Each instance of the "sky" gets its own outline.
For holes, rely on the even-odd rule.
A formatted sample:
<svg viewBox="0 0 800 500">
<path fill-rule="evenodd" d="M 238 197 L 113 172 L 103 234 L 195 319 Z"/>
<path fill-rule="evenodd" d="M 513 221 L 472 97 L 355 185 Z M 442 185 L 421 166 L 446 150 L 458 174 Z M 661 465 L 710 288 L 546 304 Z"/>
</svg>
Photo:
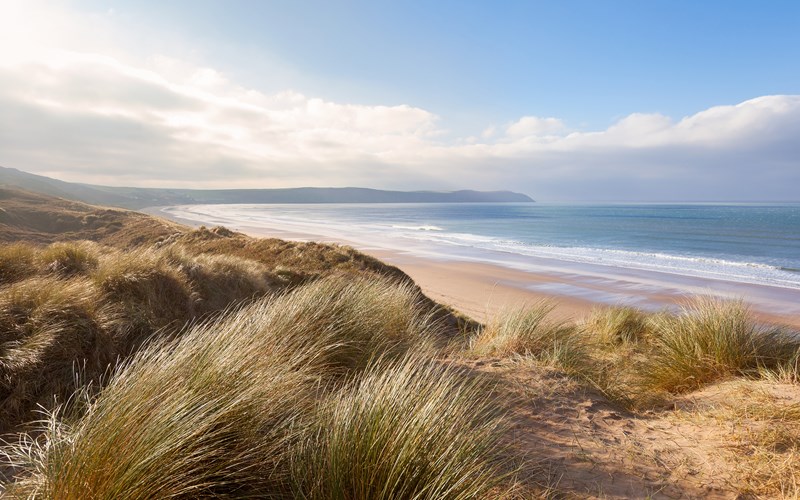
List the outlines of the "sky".
<svg viewBox="0 0 800 500">
<path fill-rule="evenodd" d="M 465 1 L 126 1 L 0 1 L 0 165 L 70 181 L 123 186 L 211 188 L 327 186 L 354 186 L 407 190 L 504 189 L 523 192 L 541 201 L 800 201 L 800 2 L 792 1 Z"/>
</svg>

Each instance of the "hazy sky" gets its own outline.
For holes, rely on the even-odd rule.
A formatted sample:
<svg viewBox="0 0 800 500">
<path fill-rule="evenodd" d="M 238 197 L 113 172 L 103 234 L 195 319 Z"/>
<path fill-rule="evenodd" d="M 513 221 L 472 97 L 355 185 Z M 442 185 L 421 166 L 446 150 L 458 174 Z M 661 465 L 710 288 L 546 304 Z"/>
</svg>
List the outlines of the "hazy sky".
<svg viewBox="0 0 800 500">
<path fill-rule="evenodd" d="M 686 1 L 361 1 L 112 1 L 48 2 L 0 0 L 0 165 L 74 181 L 116 185 L 190 187 L 358 186 L 397 189 L 512 189 L 541 200 L 762 201 L 800 199 L 800 2 Z"/>
</svg>

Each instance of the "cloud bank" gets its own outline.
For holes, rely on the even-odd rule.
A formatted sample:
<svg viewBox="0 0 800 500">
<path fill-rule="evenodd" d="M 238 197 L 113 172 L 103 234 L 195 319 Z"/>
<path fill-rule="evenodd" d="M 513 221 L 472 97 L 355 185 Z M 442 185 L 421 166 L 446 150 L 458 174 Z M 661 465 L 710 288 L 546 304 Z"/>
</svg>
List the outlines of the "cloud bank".
<svg viewBox="0 0 800 500">
<path fill-rule="evenodd" d="M 733 105 L 716 106 L 679 119 L 650 112 L 625 116 L 604 130 L 579 130 L 554 117 L 523 116 L 505 125 L 489 127 L 473 137 L 451 138 L 443 125 L 445 118 L 409 104 L 379 106 L 332 102 L 290 90 L 270 95 L 237 84 L 212 68 L 194 66 L 159 55 L 139 64 L 89 51 L 35 50 L 0 61 L 0 164 L 67 180 L 116 185 L 198 187 L 362 186 L 403 189 L 514 189 L 541 199 L 588 200 L 800 200 L 800 95 L 763 96 Z"/>
</svg>

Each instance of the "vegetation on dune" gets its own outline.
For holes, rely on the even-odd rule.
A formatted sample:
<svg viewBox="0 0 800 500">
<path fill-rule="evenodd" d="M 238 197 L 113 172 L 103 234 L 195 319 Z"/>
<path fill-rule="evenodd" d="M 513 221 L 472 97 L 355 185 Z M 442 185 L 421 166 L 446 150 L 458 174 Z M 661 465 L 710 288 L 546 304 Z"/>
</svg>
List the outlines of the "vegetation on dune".
<svg viewBox="0 0 800 500">
<path fill-rule="evenodd" d="M 500 462 L 509 458 L 498 441 L 504 431 L 502 415 L 491 389 L 485 382 L 420 356 L 411 356 L 393 363 L 380 362 L 371 366 L 361 378 L 320 402 L 307 439 L 295 451 L 292 464 L 295 495 L 299 498 L 367 498 L 374 499 L 441 498 L 458 499 L 500 497 L 499 486 L 507 479 Z"/>
<path fill-rule="evenodd" d="M 334 345 L 328 338 L 284 334 L 261 326 L 271 310 L 261 303 L 215 324 L 197 327 L 174 342 L 150 344 L 121 369 L 96 400 L 88 404 L 85 414 L 71 420 L 68 413 L 54 414 L 44 434 L 22 442 L 14 455 L 17 465 L 33 473 L 12 485 L 10 495 L 43 498 L 125 498 L 138 499 L 176 497 L 262 495 L 288 493 L 288 446 L 302 429 L 301 422 L 312 405 L 320 380 L 321 356 Z"/>
<path fill-rule="evenodd" d="M 664 312 L 650 313 L 627 307 L 597 308 L 575 325 L 551 320 L 552 304 L 542 303 L 498 315 L 472 338 L 467 354 L 472 357 L 522 357 L 541 365 L 554 366 L 575 377 L 622 408 L 643 409 L 658 407 L 672 395 L 693 390 L 733 376 L 793 383 L 800 379 L 800 335 L 781 328 L 762 325 L 755 321 L 746 306 L 741 302 L 699 297 L 690 302 L 677 314 Z"/>
<path fill-rule="evenodd" d="M 115 358 L 114 340 L 103 324 L 109 312 L 90 282 L 84 278 L 58 280 L 51 277 L 38 277 L 10 285 L 0 290 L 0 394 L 0 428 L 7 431 L 15 424 L 34 418 L 31 412 L 37 405 L 52 406 L 55 395 L 66 396 L 75 390 L 75 371 L 79 369 L 96 378 L 101 377 Z"/>
<path fill-rule="evenodd" d="M 8 245 L 0 246 L 0 285 L 11 283 L 28 278 L 36 274 L 35 249 L 32 245 L 25 243 L 18 242 Z"/>
<path fill-rule="evenodd" d="M 797 358 L 800 339 L 779 328 L 761 326 L 754 321 L 743 302 L 729 302 L 706 298 L 699 298 L 687 306 L 677 315 L 657 315 L 653 319 L 655 335 L 652 341 L 652 350 L 644 367 L 645 381 L 652 389 L 679 392 L 693 389 L 722 378 L 737 375 L 756 376 L 780 368 L 786 368 L 787 363 Z"/>
<path fill-rule="evenodd" d="M 67 410 L 55 411 L 40 435 L 27 436 L 10 453 L 16 466 L 27 473 L 6 491 L 12 496 L 47 498 L 143 498 L 185 496 L 248 496 L 283 497 L 327 495 L 344 498 L 408 498 L 393 492 L 414 493 L 416 498 L 467 498 L 486 491 L 500 480 L 493 463 L 501 427 L 497 404 L 479 381 L 466 379 L 427 360 L 415 346 L 431 331 L 415 304 L 415 292 L 407 286 L 372 280 L 343 281 L 329 278 L 268 301 L 260 301 L 220 320 L 197 326 L 175 340 L 150 343 L 119 370 L 109 384 L 75 416 Z M 346 437 L 363 433 L 361 442 L 350 442 Z M 349 467 L 337 459 L 350 456 Z M 416 353 L 406 357 L 413 346 Z"/>
<path fill-rule="evenodd" d="M 625 306 L 609 307 L 595 308 L 583 321 L 581 327 L 587 332 L 592 335 L 600 342 L 613 345 L 627 344 L 640 341 L 651 334 L 653 328 L 648 315 L 639 309 Z"/>
<path fill-rule="evenodd" d="M 426 297 L 405 277 L 400 289 L 366 276 L 380 276 L 383 269 L 392 277 L 399 272 L 343 247 L 315 245 L 312 253 L 288 243 L 275 250 L 273 243 L 258 245 L 254 239 L 219 228 L 211 230 L 200 228 L 151 245 L 124 250 L 88 242 L 60 242 L 43 248 L 21 243 L 0 247 L 0 355 L 3 377 L 0 390 L 0 431 L 8 430 L 25 421 L 35 420 L 37 407 L 52 408 L 55 401 L 62 401 L 74 390 L 77 370 L 84 379 L 99 381 L 115 363 L 126 358 L 154 335 L 169 337 L 180 332 L 187 323 L 220 314 L 226 309 L 293 289 L 301 283 L 319 281 L 317 286 L 303 289 L 309 300 L 305 309 L 287 299 L 285 322 L 300 330 L 335 317 L 354 332 L 348 339 L 349 359 L 341 365 L 357 364 L 363 368 L 375 352 L 402 351 L 419 340 L 422 329 L 431 332 L 452 328 L 456 320 Z M 235 250 L 229 255 L 219 248 L 211 253 L 202 244 L 210 240 Z M 328 308 L 339 294 L 351 298 L 347 307 L 340 302 L 334 312 Z M 352 277 L 341 280 L 323 278 L 344 274 Z M 353 286 L 342 286 L 349 279 Z"/>
<path fill-rule="evenodd" d="M 298 242 L 269 238 L 254 238 L 220 227 L 211 228 L 201 227 L 188 233 L 177 233 L 160 244 L 175 244 L 190 248 L 193 253 L 198 254 L 235 256 L 264 263 L 286 280 L 294 284 L 298 284 L 332 272 L 371 272 L 401 280 L 409 280 L 399 269 L 383 263 L 350 247 L 312 242 Z"/>
<path fill-rule="evenodd" d="M 440 324 L 433 320 L 430 310 L 426 310 L 420 302 L 420 297 L 410 285 L 361 277 L 346 279 L 332 277 L 309 284 L 279 298 L 273 306 L 281 311 L 270 318 L 270 328 L 299 335 L 330 335 L 337 341 L 337 348 L 328 352 L 327 368 L 343 374 L 356 370 L 362 370 L 377 358 L 388 359 L 400 356 L 411 350 L 432 352 L 446 341 Z"/>
<path fill-rule="evenodd" d="M 563 321 L 552 320 L 551 314 L 555 304 L 545 301 L 536 304 L 500 314 L 477 333 L 470 342 L 470 354 L 474 356 L 507 357 L 516 355 L 530 357 L 541 362 L 552 363 L 568 371 L 578 366 L 585 357 L 582 342 L 575 327 Z"/>
<path fill-rule="evenodd" d="M 37 253 L 37 259 L 41 268 L 47 273 L 57 275 L 61 277 L 69 277 L 77 275 L 86 275 L 91 273 L 98 265 L 97 250 L 88 242 L 80 243 L 54 243 Z"/>
<path fill-rule="evenodd" d="M 184 232 L 187 228 L 171 222 L 144 214 L 121 209 L 99 207 L 7 187 L 0 186 L 0 242 L 9 243 L 23 241 L 39 244 L 46 244 L 65 241 L 90 240 L 122 248 L 128 248 L 143 244 L 147 245 L 178 232 Z"/>
</svg>

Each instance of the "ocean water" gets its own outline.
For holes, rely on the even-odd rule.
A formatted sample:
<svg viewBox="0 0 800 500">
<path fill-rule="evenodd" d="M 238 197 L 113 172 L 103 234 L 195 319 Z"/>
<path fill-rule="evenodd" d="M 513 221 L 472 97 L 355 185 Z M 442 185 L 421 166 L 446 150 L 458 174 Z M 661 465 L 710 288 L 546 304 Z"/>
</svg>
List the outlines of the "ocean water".
<svg viewBox="0 0 800 500">
<path fill-rule="evenodd" d="M 506 257 L 518 267 L 529 259 L 541 259 L 671 274 L 800 290 L 800 204 L 632 204 L 576 205 L 537 203 L 515 204 L 354 204 L 320 205 L 206 205 L 168 208 L 170 214 L 204 221 L 242 227 L 275 227 L 367 243 L 378 241 L 385 246 L 427 254 L 496 262 Z"/>
</svg>

